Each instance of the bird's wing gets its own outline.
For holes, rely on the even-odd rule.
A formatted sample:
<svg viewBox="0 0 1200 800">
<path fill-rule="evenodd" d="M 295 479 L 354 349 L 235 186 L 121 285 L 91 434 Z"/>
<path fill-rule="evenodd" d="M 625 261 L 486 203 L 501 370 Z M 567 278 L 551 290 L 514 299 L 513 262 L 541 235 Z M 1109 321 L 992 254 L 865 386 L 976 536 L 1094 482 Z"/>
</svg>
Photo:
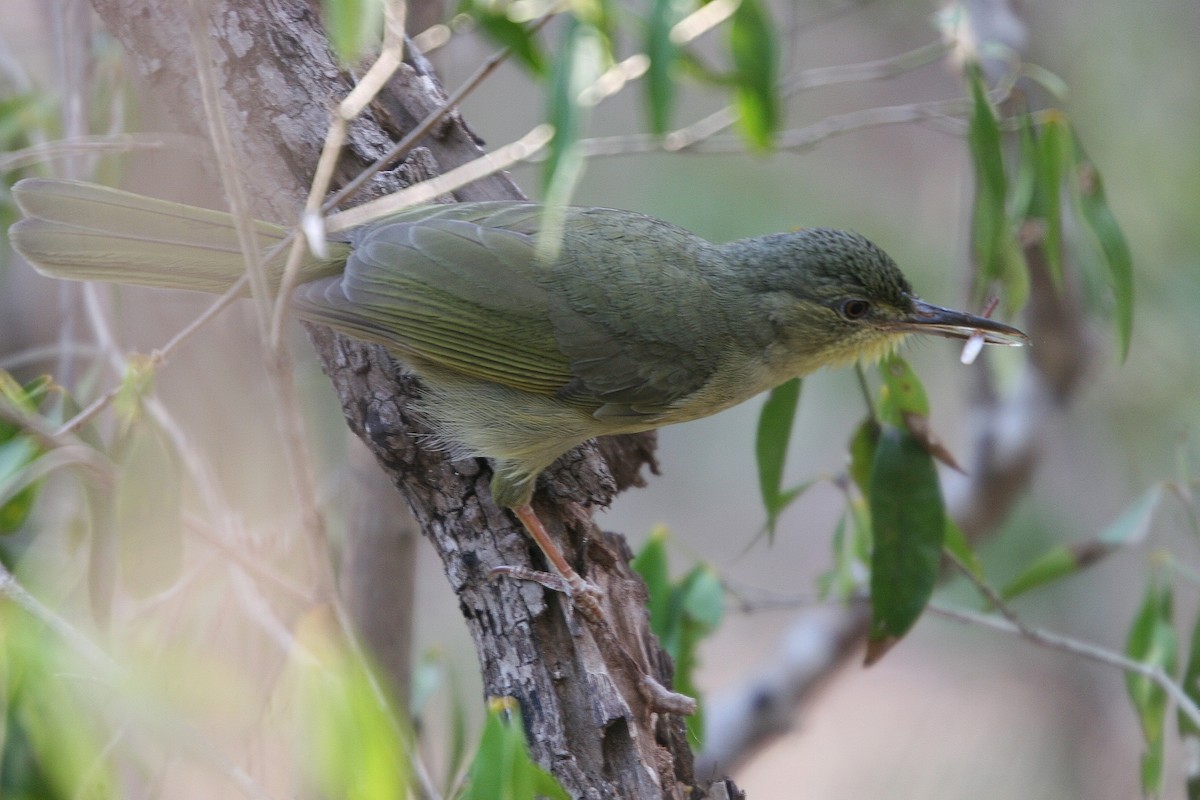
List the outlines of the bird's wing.
<svg viewBox="0 0 1200 800">
<path fill-rule="evenodd" d="M 530 278 L 536 250 L 528 234 L 451 217 L 437 216 L 412 222 L 388 220 L 355 237 L 355 246 L 341 277 L 308 283 L 297 288 L 293 300 L 300 316 L 386 346 L 418 367 L 429 362 L 465 375 L 538 394 L 551 395 L 572 379 L 568 361 L 558 347 L 547 314 L 550 295 Z"/>
<path fill-rule="evenodd" d="M 704 383 L 716 360 L 696 347 L 697 331 L 679 323 L 679 307 L 694 295 L 682 283 L 699 280 L 687 270 L 660 268 L 652 251 L 629 263 L 627 249 L 604 238 L 622 234 L 625 222 L 600 216 L 613 230 L 596 230 L 588 218 L 569 213 L 562 248 L 553 259 L 539 258 L 537 236 L 543 220 L 542 207 L 531 204 L 466 204 L 380 223 L 354 237 L 355 247 L 343 276 L 298 286 L 294 300 L 302 317 L 384 345 L 416 365 L 432 363 L 465 375 L 565 401 L 606 417 L 657 415 Z M 635 230 L 631 241 L 645 243 Z"/>
<path fill-rule="evenodd" d="M 574 378 L 558 395 L 569 399 L 585 398 L 600 405 L 594 414 L 610 418 L 659 416 L 707 383 L 718 368 L 726 323 L 723 307 L 703 267 L 714 248 L 687 231 L 659 220 L 630 213 L 581 212 L 567 227 L 564 249 L 574 257 L 569 272 L 559 269 L 550 276 L 558 302 L 549 311 L 560 345 L 569 359 Z"/>
</svg>

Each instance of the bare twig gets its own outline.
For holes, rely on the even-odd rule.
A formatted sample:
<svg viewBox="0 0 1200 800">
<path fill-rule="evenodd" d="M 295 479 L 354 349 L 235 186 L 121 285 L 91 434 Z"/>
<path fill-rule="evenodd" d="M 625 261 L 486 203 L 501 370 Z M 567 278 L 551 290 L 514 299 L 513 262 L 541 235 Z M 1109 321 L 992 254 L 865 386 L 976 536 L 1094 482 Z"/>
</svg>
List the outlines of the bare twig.
<svg viewBox="0 0 1200 800">
<path fill-rule="evenodd" d="M 426 116 L 399 142 L 324 203 L 324 210 L 331 210 L 355 195 L 375 174 L 400 160 L 409 152 L 508 58 L 511 52 L 507 47 L 494 53 L 487 59 L 437 108 Z M 538 31 L 561 11 L 559 4 L 555 5 L 528 27 L 531 33 Z"/>
<path fill-rule="evenodd" d="M 948 127 L 955 133 L 964 129 L 956 118 L 969 112 L 971 102 L 963 97 L 941 100 L 866 109 L 831 116 L 807 126 L 781 132 L 776 136 L 775 149 L 782 151 L 798 152 L 809 149 L 826 140 L 850 132 L 889 125 L 921 122 L 956 123 Z M 584 156 L 599 157 L 664 151 L 668 152 L 733 153 L 744 152 L 745 142 L 734 135 L 722 136 L 710 135 L 693 141 L 673 138 L 675 132 L 660 137 L 650 134 L 619 135 L 581 140 Z"/>
<path fill-rule="evenodd" d="M 299 237 L 293 240 L 275 301 L 270 324 L 269 342 L 272 350 L 279 348 L 290 295 L 296 281 L 306 247 L 322 255 L 326 249 L 325 236 L 320 219 L 323 200 L 331 184 L 336 163 L 341 154 L 349 123 L 359 116 L 403 62 L 405 3 L 385 4 L 386 14 L 384 42 L 379 56 L 334 112 L 308 193 L 300 227 L 306 235 L 303 241 Z"/>
<path fill-rule="evenodd" d="M 425 202 L 445 193 L 507 168 L 517 162 L 528 159 L 546 145 L 553 136 L 553 128 L 548 125 L 539 125 L 519 139 L 450 171 L 376 200 L 326 217 L 326 226 L 331 233 L 356 227 L 388 214 Z"/>
<path fill-rule="evenodd" d="M 188 19 L 188 26 L 208 128 L 240 245 L 245 259 L 262 340 L 269 345 L 272 301 L 268 279 L 254 227 L 249 201 L 241 182 L 236 155 L 224 117 L 211 60 L 208 24 L 198 5 L 193 2 Z M 266 376 L 276 398 L 278 425 L 300 517 L 318 595 L 332 599 L 335 595 L 325 523 L 322 513 L 315 504 L 316 484 L 295 388 L 291 360 L 280 342 L 280 347 L 269 349 Z"/>
<path fill-rule="evenodd" d="M 164 134 L 121 133 L 104 135 L 84 135 L 40 143 L 0 155 L 0 172 L 22 169 L 37 164 L 56 159 L 70 158 L 82 155 L 91 156 L 118 154 L 139 150 L 158 150 L 167 147 L 170 140 L 191 141 L 190 137 L 175 136 Z"/>
<path fill-rule="evenodd" d="M 1181 711 L 1196 725 L 1200 728 L 1200 709 L 1180 684 L 1161 668 L 1133 660 L 1117 652 L 1080 640 L 1050 631 L 1025 625 L 1018 621 L 967 610 L 950 608 L 936 604 L 930 604 L 929 611 L 945 618 L 1013 635 L 1040 646 L 1076 655 L 1092 661 L 1145 677 L 1159 685 L 1178 705 Z"/>
<path fill-rule="evenodd" d="M 163 346 L 154 350 L 149 356 L 149 366 L 155 369 L 165 365 L 174 352 L 194 335 L 234 300 L 243 296 L 249 278 L 243 274 L 223 295 L 201 314 L 177 333 Z M 63 434 L 76 432 L 99 413 L 109 406 L 122 390 L 122 386 L 119 384 L 95 400 L 59 428 L 58 433 Z M 119 371 L 124 372 L 125 365 L 123 363 Z"/>
</svg>

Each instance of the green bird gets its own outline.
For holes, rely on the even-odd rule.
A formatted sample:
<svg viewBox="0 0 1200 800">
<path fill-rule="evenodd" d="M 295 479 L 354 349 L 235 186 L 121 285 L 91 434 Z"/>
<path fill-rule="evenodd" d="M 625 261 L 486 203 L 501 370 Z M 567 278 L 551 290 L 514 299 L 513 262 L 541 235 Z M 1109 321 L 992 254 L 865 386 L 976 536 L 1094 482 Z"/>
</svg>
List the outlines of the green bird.
<svg viewBox="0 0 1200 800">
<path fill-rule="evenodd" d="M 493 498 L 516 513 L 576 596 L 590 591 L 554 545 L 529 505 L 540 473 L 569 449 L 595 436 L 644 431 L 717 413 L 792 378 L 824 367 L 878 359 L 915 332 L 1008 345 L 1026 344 L 1027 336 L 1006 324 L 923 302 L 889 255 L 857 233 L 815 228 L 714 244 L 672 224 L 633 212 L 603 208 L 565 208 L 559 241 L 542 247 L 543 206 L 526 202 L 483 202 L 413 208 L 355 229 L 324 258 L 308 256 L 291 301 L 298 317 L 383 346 L 424 379 L 423 409 L 441 440 L 455 456 L 485 456 L 494 461 Z M 25 218 L 9 230 L 13 245 L 39 272 L 56 277 L 224 293 L 243 274 L 244 262 L 230 215 L 78 182 L 29 178 L 12 190 Z M 259 221 L 255 227 L 265 248 L 284 239 L 285 229 Z M 284 269 L 282 254 L 265 265 L 276 286 Z"/>
</svg>

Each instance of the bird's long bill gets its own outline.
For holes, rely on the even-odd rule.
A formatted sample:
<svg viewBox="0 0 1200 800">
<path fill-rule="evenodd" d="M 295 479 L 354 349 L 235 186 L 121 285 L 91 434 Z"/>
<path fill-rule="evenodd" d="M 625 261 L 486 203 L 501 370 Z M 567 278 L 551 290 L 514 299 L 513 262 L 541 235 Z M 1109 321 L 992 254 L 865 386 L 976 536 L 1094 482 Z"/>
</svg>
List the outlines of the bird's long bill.
<svg viewBox="0 0 1200 800">
<path fill-rule="evenodd" d="M 949 338 L 968 339 L 974 335 L 982 335 L 985 343 L 1013 346 L 1029 345 L 1029 337 L 1017 328 L 980 316 L 945 308 L 913 298 L 914 312 L 910 317 L 895 324 L 895 328 L 907 333 L 915 333 L 944 336 Z"/>
</svg>

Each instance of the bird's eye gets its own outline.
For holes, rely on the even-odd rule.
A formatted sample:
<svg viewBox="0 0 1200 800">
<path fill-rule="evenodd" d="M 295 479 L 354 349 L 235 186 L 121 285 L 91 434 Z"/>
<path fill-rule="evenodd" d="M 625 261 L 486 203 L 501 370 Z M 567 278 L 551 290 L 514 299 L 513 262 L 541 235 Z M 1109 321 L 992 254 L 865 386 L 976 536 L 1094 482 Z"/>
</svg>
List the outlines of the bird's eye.
<svg viewBox="0 0 1200 800">
<path fill-rule="evenodd" d="M 857 298 L 852 298 L 842 302 L 839 308 L 841 314 L 845 319 L 853 321 L 864 318 L 870 312 L 870 303 L 865 300 Z"/>
</svg>

